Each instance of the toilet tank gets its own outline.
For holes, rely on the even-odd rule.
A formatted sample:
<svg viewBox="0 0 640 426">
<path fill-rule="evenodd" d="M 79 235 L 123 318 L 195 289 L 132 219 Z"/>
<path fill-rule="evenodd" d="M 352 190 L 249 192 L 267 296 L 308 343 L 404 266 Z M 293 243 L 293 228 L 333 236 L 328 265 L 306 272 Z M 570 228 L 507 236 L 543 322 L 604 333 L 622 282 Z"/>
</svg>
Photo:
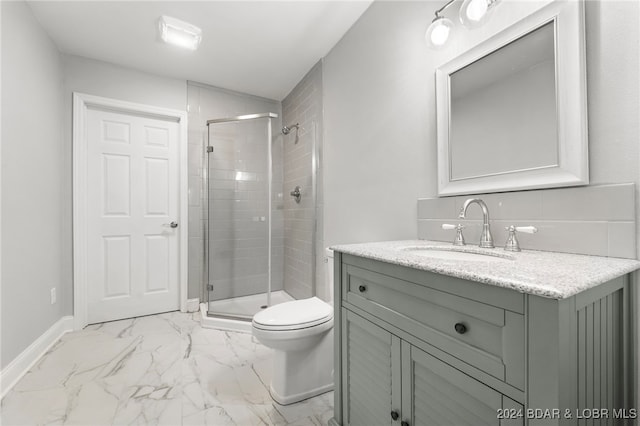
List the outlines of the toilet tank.
<svg viewBox="0 0 640 426">
<path fill-rule="evenodd" d="M 334 276 L 333 272 L 334 260 L 333 250 L 326 248 L 325 251 L 325 283 L 328 287 L 329 303 L 333 306 L 334 280 Z"/>
</svg>

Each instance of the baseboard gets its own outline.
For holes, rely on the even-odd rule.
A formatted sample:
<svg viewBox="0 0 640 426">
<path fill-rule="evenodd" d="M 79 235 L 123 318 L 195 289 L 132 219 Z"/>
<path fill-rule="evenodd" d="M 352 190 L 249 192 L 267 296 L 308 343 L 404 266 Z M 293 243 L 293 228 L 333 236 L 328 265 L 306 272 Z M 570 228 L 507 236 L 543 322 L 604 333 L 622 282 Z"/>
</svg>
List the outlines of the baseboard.
<svg viewBox="0 0 640 426">
<path fill-rule="evenodd" d="M 74 322 L 73 316 L 65 316 L 60 319 L 21 353 L 4 368 L 0 373 L 0 398 L 4 397 L 8 392 L 37 361 L 66 333 L 73 330 Z"/>
<path fill-rule="evenodd" d="M 197 312 L 200 308 L 200 302 L 199 298 L 194 298 L 192 299 L 187 299 L 186 304 L 186 312 L 193 313 Z"/>
</svg>

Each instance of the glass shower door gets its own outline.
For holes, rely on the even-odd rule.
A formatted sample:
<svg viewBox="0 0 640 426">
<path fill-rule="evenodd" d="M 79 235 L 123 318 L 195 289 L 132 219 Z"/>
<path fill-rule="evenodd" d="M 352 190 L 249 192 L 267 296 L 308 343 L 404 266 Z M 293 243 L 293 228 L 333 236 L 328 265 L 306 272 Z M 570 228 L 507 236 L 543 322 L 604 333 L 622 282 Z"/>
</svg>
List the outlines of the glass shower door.
<svg viewBox="0 0 640 426">
<path fill-rule="evenodd" d="M 271 284 L 271 231 L 270 227 L 271 197 L 271 115 L 261 114 L 256 118 L 235 117 L 231 119 L 211 120 L 208 124 L 207 172 L 208 212 L 207 274 L 208 314 L 216 316 L 250 320 L 255 313 L 268 304 Z"/>
</svg>

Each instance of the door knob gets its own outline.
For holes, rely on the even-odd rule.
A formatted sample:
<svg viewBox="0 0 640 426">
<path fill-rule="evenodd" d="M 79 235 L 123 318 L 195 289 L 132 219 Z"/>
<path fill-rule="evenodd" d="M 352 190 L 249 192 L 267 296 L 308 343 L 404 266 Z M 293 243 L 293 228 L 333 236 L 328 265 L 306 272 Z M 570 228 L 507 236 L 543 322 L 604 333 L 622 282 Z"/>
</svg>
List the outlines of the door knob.
<svg viewBox="0 0 640 426">
<path fill-rule="evenodd" d="M 178 227 L 178 223 L 175 221 L 170 222 L 172 223 L 166 223 L 162 225 L 164 226 L 173 228 L 177 228 Z"/>
</svg>

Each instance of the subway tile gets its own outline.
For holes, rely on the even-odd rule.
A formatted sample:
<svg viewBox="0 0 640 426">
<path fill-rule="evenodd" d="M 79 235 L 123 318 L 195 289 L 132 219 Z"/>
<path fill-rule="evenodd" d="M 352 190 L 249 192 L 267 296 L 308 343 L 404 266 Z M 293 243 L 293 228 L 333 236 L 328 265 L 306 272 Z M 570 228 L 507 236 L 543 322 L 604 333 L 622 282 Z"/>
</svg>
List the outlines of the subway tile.
<svg viewBox="0 0 640 426">
<path fill-rule="evenodd" d="M 421 220 L 419 219 L 417 223 L 417 228 L 418 236 L 417 234 L 418 239 L 425 240 L 438 240 L 435 236 L 430 233 L 430 230 L 431 222 L 427 220 Z"/>
<path fill-rule="evenodd" d="M 538 219 L 542 219 L 542 206 L 541 195 L 539 191 L 523 191 L 518 192 L 472 195 L 455 197 L 455 212 L 453 218 L 457 217 L 465 201 L 471 198 L 478 198 L 484 201 L 488 208 L 490 219 L 502 219 L 517 218 Z M 477 205 L 470 205 L 467 210 L 466 217 L 469 219 L 483 219 L 482 209 Z"/>
<path fill-rule="evenodd" d="M 199 206 L 202 195 L 202 181 L 199 177 L 195 176 L 189 176 L 188 181 L 188 200 L 189 206 Z"/>
<path fill-rule="evenodd" d="M 508 234 L 505 228 L 510 225 L 521 226 L 536 226 L 539 231 L 535 234 L 518 233 L 517 236 L 522 249 L 565 252 L 590 255 L 608 256 L 608 227 L 606 222 L 572 222 L 550 221 L 534 221 L 494 220 L 491 227 L 494 244 L 498 250 L 504 247 Z M 441 229 L 442 222 L 437 220 L 418 220 L 418 226 L 419 238 L 436 241 L 452 242 L 455 235 L 452 231 L 445 231 Z M 466 221 L 463 233 L 467 245 L 478 245 L 482 225 L 480 221 Z"/>
<path fill-rule="evenodd" d="M 463 220 L 454 222 L 441 220 L 418 220 L 419 239 L 423 239 L 435 241 L 454 242 L 456 230 L 443 230 L 441 225 L 445 223 L 456 224 L 460 223 L 464 225 L 463 235 L 467 244 L 476 244 L 479 240 L 482 224 L 480 221 L 473 221 Z"/>
<path fill-rule="evenodd" d="M 201 209 L 196 208 L 194 209 L 189 209 L 188 214 L 189 238 L 197 237 L 202 238 L 203 230 L 203 219 Z"/>
<path fill-rule="evenodd" d="M 543 218 L 550 220 L 586 220 L 635 221 L 635 184 L 630 184 L 598 185 L 584 187 L 547 190 L 543 191 L 542 197 L 543 205 Z"/>
<path fill-rule="evenodd" d="M 190 297 L 200 297 L 200 291 L 203 287 L 204 283 L 202 267 L 201 265 L 195 265 L 192 267 L 190 266 L 188 270 L 188 280 L 187 278 L 189 293 Z"/>
<path fill-rule="evenodd" d="M 491 219 L 509 219 L 513 218 L 532 219 L 542 219 L 542 191 L 522 191 L 520 192 L 513 192 L 490 194 L 484 195 L 481 197 L 485 202 L 489 209 Z"/>
<path fill-rule="evenodd" d="M 470 198 L 479 198 L 483 199 L 484 195 L 471 195 L 469 196 L 459 196 L 453 197 L 455 201 L 455 212 L 454 219 L 458 217 L 460 211 L 465 201 Z M 483 217 L 481 208 L 477 205 L 473 205 L 468 208 L 466 215 L 466 219 L 471 220 L 481 220 Z"/>
<path fill-rule="evenodd" d="M 203 155 L 202 148 L 196 145 L 188 145 L 188 166 L 189 174 L 198 174 L 197 172 L 202 168 L 203 160 Z"/>
<path fill-rule="evenodd" d="M 635 222 L 608 222 L 608 255 L 611 257 L 617 257 L 633 259 L 637 259 L 636 234 L 636 226 Z"/>
<path fill-rule="evenodd" d="M 560 251 L 593 255 L 612 256 L 635 258 L 636 254 L 635 215 L 635 184 L 618 184 L 614 185 L 597 185 L 579 188 L 570 188 L 462 196 L 448 198 L 418 199 L 418 238 L 449 241 L 447 233 L 438 228 L 447 217 L 452 199 L 455 205 L 454 211 L 458 211 L 466 198 L 477 197 L 482 199 L 487 203 L 492 221 L 493 236 L 496 246 L 503 245 L 507 235 L 504 227 L 510 225 L 530 225 L 539 226 L 540 232 L 534 235 L 520 234 L 519 239 L 524 248 L 552 251 Z M 480 221 L 482 217 L 481 210 L 474 206 L 468 211 L 467 218 Z M 465 236 L 468 244 L 475 229 L 465 229 Z M 451 221 L 455 223 L 455 215 L 451 215 Z"/>
<path fill-rule="evenodd" d="M 200 239 L 193 238 L 188 240 L 189 257 L 189 261 L 193 260 L 195 263 L 199 263 L 203 261 L 204 255 L 204 240 Z"/>
<path fill-rule="evenodd" d="M 608 256 L 608 222 L 588 221 L 510 221 L 495 221 L 492 225 L 492 229 L 496 246 L 504 246 L 508 233 L 504 228 L 511 225 L 520 226 L 534 226 L 538 228 L 538 232 L 534 234 L 519 233 L 517 236 L 522 248 L 535 250 L 564 252 L 582 254 L 604 256 Z"/>
</svg>

